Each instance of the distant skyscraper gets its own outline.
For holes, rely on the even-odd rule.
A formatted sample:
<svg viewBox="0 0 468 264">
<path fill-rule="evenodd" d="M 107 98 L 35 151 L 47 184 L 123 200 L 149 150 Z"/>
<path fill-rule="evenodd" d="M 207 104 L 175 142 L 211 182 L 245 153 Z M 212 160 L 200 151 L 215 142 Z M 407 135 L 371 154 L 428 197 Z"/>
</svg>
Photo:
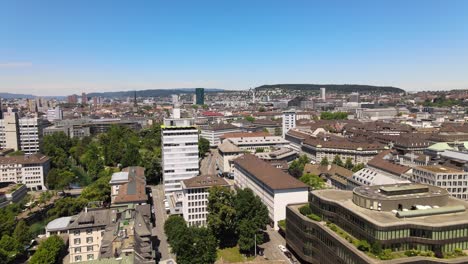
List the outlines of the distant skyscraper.
<svg viewBox="0 0 468 264">
<path fill-rule="evenodd" d="M 174 94 L 172 95 L 171 96 L 172 100 L 172 104 L 176 105 L 177 104 L 179 103 L 179 95 L 175 94 Z"/>
<path fill-rule="evenodd" d="M 204 103 L 204 88 L 196 88 L 196 104 L 199 105 L 203 105 Z"/>
<path fill-rule="evenodd" d="M 324 101 L 326 101 L 326 88 L 320 88 L 321 95 L 321 99 Z"/>
<path fill-rule="evenodd" d="M 2 98 L 0 98 L 0 119 L 3 119 L 3 111 Z"/>
<path fill-rule="evenodd" d="M 74 94 L 73 95 L 69 95 L 67 99 L 69 100 L 67 100 L 69 104 L 77 104 L 78 102 L 78 95 Z"/>
<path fill-rule="evenodd" d="M 296 111 L 294 110 L 286 110 L 288 111 L 283 111 L 283 115 L 282 135 L 284 139 L 286 134 L 291 128 L 297 127 L 296 126 Z"/>
<path fill-rule="evenodd" d="M 82 95 L 82 104 L 87 104 L 88 102 L 87 94 L 83 92 Z"/>
<path fill-rule="evenodd" d="M 355 92 L 357 93 L 351 93 L 349 98 L 349 102 L 358 103 L 359 103 L 359 93 Z"/>
<path fill-rule="evenodd" d="M 52 122 L 56 120 L 62 120 L 63 118 L 63 113 L 62 109 L 58 106 L 53 108 L 48 109 L 47 114 L 47 120 L 51 122 Z"/>
</svg>

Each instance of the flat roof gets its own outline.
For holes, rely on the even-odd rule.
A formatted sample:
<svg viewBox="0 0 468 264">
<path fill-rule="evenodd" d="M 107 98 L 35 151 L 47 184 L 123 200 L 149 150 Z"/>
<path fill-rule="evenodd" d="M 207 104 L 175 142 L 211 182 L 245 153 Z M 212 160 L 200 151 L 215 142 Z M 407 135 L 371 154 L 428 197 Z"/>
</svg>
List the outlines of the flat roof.
<svg viewBox="0 0 468 264">
<path fill-rule="evenodd" d="M 388 192 L 406 191 L 415 190 L 426 190 L 428 187 L 426 185 L 416 184 L 410 184 L 408 185 L 397 185 L 385 186 L 381 186 L 380 189 L 385 191 Z"/>
<path fill-rule="evenodd" d="M 229 186 L 229 183 L 223 178 L 219 177 L 215 175 L 202 175 L 187 179 L 182 181 L 186 189 L 187 188 L 200 188 L 216 186 Z"/>
<path fill-rule="evenodd" d="M 466 173 L 466 172 L 449 167 L 438 165 L 431 165 L 427 166 L 417 166 L 416 169 L 417 169 L 434 172 L 435 173 L 456 173 L 461 174 Z"/>
<path fill-rule="evenodd" d="M 335 202 L 350 211 L 356 214 L 370 222 L 380 226 L 394 226 L 412 224 L 424 226 L 439 227 L 461 224 L 468 224 L 468 211 L 453 213 L 434 215 L 409 218 L 400 218 L 396 217 L 396 214 L 388 211 L 377 211 L 364 208 L 357 205 L 352 201 L 353 195 L 352 191 L 327 189 L 323 190 L 317 190 L 312 193 L 320 198 L 331 202 Z M 447 205 L 445 207 L 461 205 L 468 209 L 468 202 L 463 200 L 458 199 L 449 196 Z"/>
<path fill-rule="evenodd" d="M 68 216 L 66 217 L 62 217 L 55 219 L 47 224 L 46 229 L 48 231 L 63 230 L 67 228 L 70 223 L 71 219 L 72 221 L 72 216 Z"/>
</svg>

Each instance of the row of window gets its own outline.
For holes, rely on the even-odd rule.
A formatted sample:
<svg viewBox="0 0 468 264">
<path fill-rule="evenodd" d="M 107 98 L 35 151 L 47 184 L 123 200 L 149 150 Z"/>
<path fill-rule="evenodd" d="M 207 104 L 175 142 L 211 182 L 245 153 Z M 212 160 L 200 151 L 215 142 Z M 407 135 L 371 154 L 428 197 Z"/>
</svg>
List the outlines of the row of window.
<svg viewBox="0 0 468 264">
<path fill-rule="evenodd" d="M 81 262 L 83 260 L 81 255 L 77 255 L 79 256 L 75 256 L 75 262 Z M 94 254 L 87 254 L 87 260 L 94 260 Z"/>
<path fill-rule="evenodd" d="M 81 244 L 81 239 L 79 238 L 75 238 L 74 240 L 74 244 L 77 245 Z M 91 244 L 89 243 L 93 243 L 93 237 L 87 237 L 86 239 L 86 243 Z"/>
</svg>

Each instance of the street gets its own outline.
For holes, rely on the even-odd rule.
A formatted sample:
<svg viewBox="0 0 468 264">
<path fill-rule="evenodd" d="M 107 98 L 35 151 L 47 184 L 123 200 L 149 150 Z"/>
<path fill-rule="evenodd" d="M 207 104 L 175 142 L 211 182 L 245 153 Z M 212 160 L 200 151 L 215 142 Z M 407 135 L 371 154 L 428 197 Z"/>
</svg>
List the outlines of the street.
<svg viewBox="0 0 468 264">
<path fill-rule="evenodd" d="M 210 150 L 202 160 L 200 166 L 200 174 L 203 175 L 215 175 L 216 173 L 216 161 L 218 154 L 218 153 L 217 149 L 210 149 Z"/>
<path fill-rule="evenodd" d="M 164 232 L 164 223 L 167 218 L 166 212 L 164 208 L 164 201 L 163 203 L 164 198 L 163 185 L 161 184 L 156 186 L 152 186 L 153 203 L 155 208 L 155 215 L 156 223 L 153 229 L 153 234 L 157 234 L 156 235 L 159 241 L 158 249 L 161 254 L 161 260 L 165 260 L 170 259 L 175 257 L 170 253 L 169 246 L 167 242 L 167 238 Z"/>
<path fill-rule="evenodd" d="M 278 245 L 282 245 L 285 246 L 286 244 L 285 240 L 279 233 L 269 226 L 267 226 L 267 228 L 266 232 L 268 235 L 270 239 L 270 241 L 259 246 L 260 247 L 264 249 L 264 257 L 265 257 L 270 260 L 283 260 L 285 264 L 286 263 L 292 263 L 284 254 L 278 247 Z"/>
</svg>

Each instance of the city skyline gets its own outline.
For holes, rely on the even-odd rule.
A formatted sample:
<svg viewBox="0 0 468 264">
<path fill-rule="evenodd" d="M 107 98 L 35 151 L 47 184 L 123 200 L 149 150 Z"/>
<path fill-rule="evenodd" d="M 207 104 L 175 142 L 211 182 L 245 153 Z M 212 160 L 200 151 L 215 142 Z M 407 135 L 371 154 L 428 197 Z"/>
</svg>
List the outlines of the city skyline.
<svg viewBox="0 0 468 264">
<path fill-rule="evenodd" d="M 238 90 L 267 84 L 288 83 L 359 84 L 400 87 L 408 91 L 461 89 L 468 88 L 465 72 L 468 67 L 468 33 L 465 29 L 468 3 L 460 0 L 442 4 L 438 1 L 394 1 L 387 3 L 364 1 L 350 3 L 297 1 L 293 4 L 282 1 L 238 1 L 230 3 L 216 1 L 178 2 L 147 1 L 138 4 L 109 1 L 65 3 L 60 1 L 34 2 L 6 1 L 0 9 L 0 36 L 7 41 L 0 41 L 0 92 L 62 96 L 79 92 L 98 92 L 174 88 L 192 88 L 199 87 Z"/>
</svg>

